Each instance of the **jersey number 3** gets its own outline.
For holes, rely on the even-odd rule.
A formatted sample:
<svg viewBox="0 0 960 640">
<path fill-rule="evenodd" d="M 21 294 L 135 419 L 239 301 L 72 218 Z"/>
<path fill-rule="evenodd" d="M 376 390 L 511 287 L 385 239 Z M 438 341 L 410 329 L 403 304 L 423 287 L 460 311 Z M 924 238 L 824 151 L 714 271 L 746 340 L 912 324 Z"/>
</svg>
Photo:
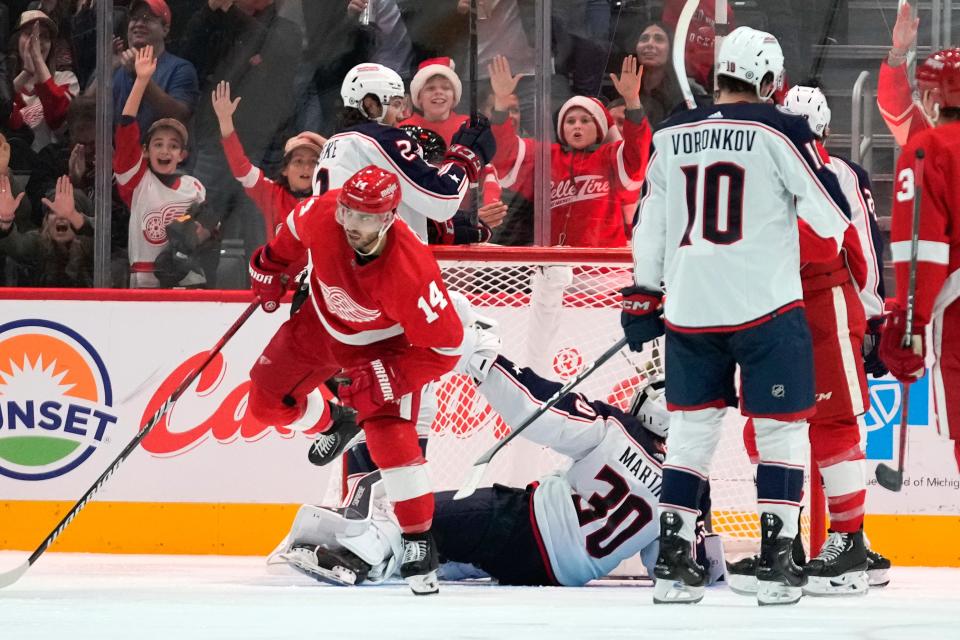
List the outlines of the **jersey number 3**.
<svg viewBox="0 0 960 640">
<path fill-rule="evenodd" d="M 427 324 L 432 323 L 438 319 L 440 315 L 435 311 L 445 309 L 448 303 L 441 291 L 436 281 L 431 281 L 428 290 L 429 301 L 423 296 L 418 298 L 417 305 L 425 315 Z"/>
<path fill-rule="evenodd" d="M 734 243 L 742 239 L 744 184 L 745 170 L 738 165 L 726 162 L 717 162 L 706 167 L 704 173 L 702 201 L 703 212 L 702 237 L 711 243 L 725 245 Z M 686 179 L 686 200 L 688 219 L 687 225 L 679 246 L 688 246 L 692 244 L 691 235 L 697 216 L 697 202 L 699 187 L 699 167 L 695 165 L 681 167 Z M 726 222 L 721 226 L 721 185 L 726 181 Z"/>
<path fill-rule="evenodd" d="M 898 189 L 896 193 L 896 200 L 899 202 L 907 202 L 913 200 L 915 193 L 915 181 L 913 169 L 908 167 L 900 171 L 897 178 Z"/>
</svg>

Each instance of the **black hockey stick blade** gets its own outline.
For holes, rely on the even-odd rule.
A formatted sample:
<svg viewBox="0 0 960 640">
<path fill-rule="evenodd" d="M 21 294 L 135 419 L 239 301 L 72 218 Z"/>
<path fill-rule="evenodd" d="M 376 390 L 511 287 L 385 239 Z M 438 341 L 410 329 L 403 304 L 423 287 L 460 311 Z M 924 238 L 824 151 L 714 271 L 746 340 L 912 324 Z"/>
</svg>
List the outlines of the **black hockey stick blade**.
<svg viewBox="0 0 960 640">
<path fill-rule="evenodd" d="M 260 304 L 259 298 L 254 298 L 241 315 L 208 353 L 202 363 L 188 376 L 180 384 L 169 397 L 89 488 L 27 559 L 12 570 L 0 573 L 0 589 L 11 585 L 21 578 L 26 572 L 53 543 L 127 458 L 160 421 L 173 405 L 253 313 Z"/>
<path fill-rule="evenodd" d="M 902 489 L 903 473 L 902 469 L 894 469 L 884 463 L 880 463 L 877 467 L 875 472 L 877 481 L 879 485 L 888 490 L 894 492 L 898 492 Z"/>
<path fill-rule="evenodd" d="M 461 500 L 473 494 L 479 485 L 488 466 L 495 455 L 526 428 L 558 403 L 562 397 L 571 391 L 603 364 L 621 350 L 627 343 L 625 336 L 585 368 L 575 377 L 562 387 L 517 427 L 512 429 L 510 434 L 496 443 L 475 461 L 471 469 L 470 474 L 465 482 L 454 496 L 454 500 Z"/>
</svg>

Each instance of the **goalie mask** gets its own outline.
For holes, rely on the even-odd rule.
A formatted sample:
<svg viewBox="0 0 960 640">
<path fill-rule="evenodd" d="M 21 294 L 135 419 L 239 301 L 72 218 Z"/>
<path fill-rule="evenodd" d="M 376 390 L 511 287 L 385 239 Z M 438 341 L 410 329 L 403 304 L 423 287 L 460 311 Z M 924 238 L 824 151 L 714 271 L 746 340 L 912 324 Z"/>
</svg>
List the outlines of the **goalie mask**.
<svg viewBox="0 0 960 640">
<path fill-rule="evenodd" d="M 648 380 L 645 385 L 637 390 L 631 402 L 629 413 L 635 416 L 647 430 L 662 438 L 666 438 L 669 430 L 670 417 L 666 405 L 664 394 L 665 378 L 659 376 Z"/>
<path fill-rule="evenodd" d="M 363 63 L 352 68 L 345 77 L 341 87 L 341 97 L 345 106 L 358 109 L 363 115 L 376 121 L 382 123 L 387 113 L 389 104 L 396 98 L 402 99 L 406 93 L 402 79 L 396 72 L 382 65 L 374 63 Z M 368 94 L 380 100 L 381 111 L 378 116 L 371 115 L 364 109 L 363 100 Z"/>
</svg>

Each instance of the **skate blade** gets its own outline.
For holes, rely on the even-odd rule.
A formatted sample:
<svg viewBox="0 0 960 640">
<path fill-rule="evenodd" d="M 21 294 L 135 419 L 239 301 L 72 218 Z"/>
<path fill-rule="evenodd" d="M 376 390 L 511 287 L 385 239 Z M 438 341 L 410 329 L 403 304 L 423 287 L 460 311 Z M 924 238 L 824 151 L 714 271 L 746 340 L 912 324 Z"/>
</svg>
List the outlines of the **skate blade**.
<svg viewBox="0 0 960 640">
<path fill-rule="evenodd" d="M 701 586 L 697 587 L 690 586 L 679 580 L 673 580 L 657 578 L 655 582 L 653 602 L 656 604 L 694 604 L 699 602 L 703 599 L 705 587 Z"/>
<path fill-rule="evenodd" d="M 439 588 L 439 584 L 436 570 L 424 575 L 409 576 L 404 578 L 410 587 L 415 596 L 438 594 Z"/>
<path fill-rule="evenodd" d="M 336 586 L 354 586 L 358 583 L 356 573 L 342 566 L 336 566 L 328 569 L 320 566 L 296 554 L 296 549 L 286 554 L 279 554 L 278 557 L 284 561 L 291 567 L 301 573 L 320 582 Z"/>
<path fill-rule="evenodd" d="M 866 594 L 869 589 L 868 579 L 864 571 L 849 573 L 834 577 L 809 576 L 808 582 L 803 588 L 803 594 L 816 597 L 831 596 L 861 596 Z"/>
<path fill-rule="evenodd" d="M 760 606 L 775 605 L 787 605 L 794 604 L 799 601 L 803 594 L 802 588 L 798 586 L 794 587 L 771 581 L 758 581 L 757 599 Z"/>
<path fill-rule="evenodd" d="M 756 596 L 758 589 L 758 582 L 755 575 L 740 575 L 727 573 L 726 579 L 729 587 L 735 594 L 746 596 Z"/>
<path fill-rule="evenodd" d="M 888 574 L 888 569 L 875 569 L 873 570 L 868 570 L 867 573 L 869 587 L 874 588 L 881 588 L 887 586 L 890 582 L 890 578 Z"/>
</svg>

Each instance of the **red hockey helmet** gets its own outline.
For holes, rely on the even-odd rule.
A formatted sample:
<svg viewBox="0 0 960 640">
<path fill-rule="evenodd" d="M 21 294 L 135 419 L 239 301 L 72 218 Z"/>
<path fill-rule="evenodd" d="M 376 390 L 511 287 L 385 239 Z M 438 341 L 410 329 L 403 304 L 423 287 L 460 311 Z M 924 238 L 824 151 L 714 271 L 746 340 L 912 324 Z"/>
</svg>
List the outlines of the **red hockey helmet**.
<svg viewBox="0 0 960 640">
<path fill-rule="evenodd" d="M 916 76 L 921 94 L 930 91 L 935 91 L 939 94 L 934 97 L 941 108 L 960 108 L 960 48 L 950 48 L 941 50 L 929 56 L 916 70 Z"/>
<path fill-rule="evenodd" d="M 386 214 L 396 209 L 401 199 L 401 191 L 399 181 L 396 175 L 374 165 L 369 165 L 356 173 L 347 180 L 342 187 L 338 199 L 340 205 L 357 212 L 372 214 Z"/>
</svg>

